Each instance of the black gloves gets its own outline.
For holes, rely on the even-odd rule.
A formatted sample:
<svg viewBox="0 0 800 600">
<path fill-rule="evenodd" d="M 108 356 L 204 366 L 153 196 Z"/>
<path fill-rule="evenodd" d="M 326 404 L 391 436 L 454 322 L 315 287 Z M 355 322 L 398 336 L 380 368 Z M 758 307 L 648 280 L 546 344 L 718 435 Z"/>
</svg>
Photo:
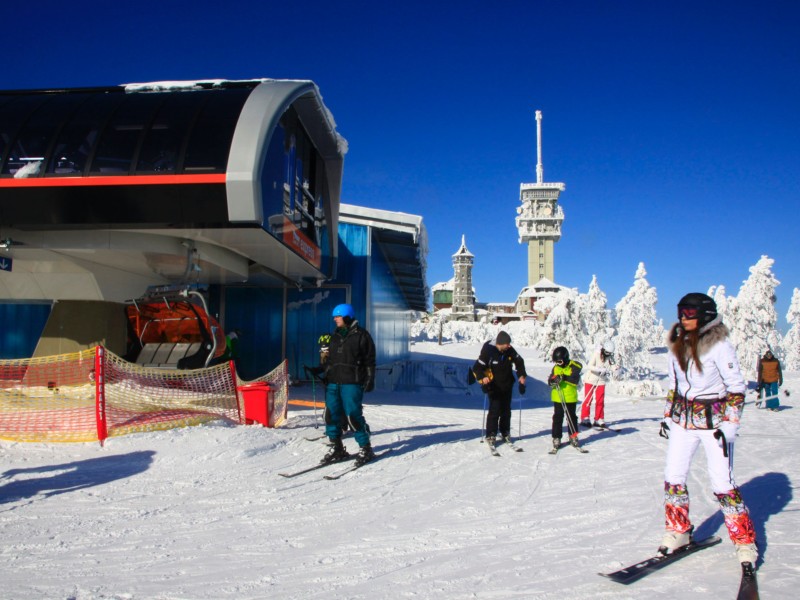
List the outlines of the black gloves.
<svg viewBox="0 0 800 600">
<path fill-rule="evenodd" d="M 666 418 L 661 422 L 660 427 L 659 435 L 664 438 L 668 439 L 669 437 L 669 425 L 667 420 Z"/>
<path fill-rule="evenodd" d="M 374 390 L 375 369 L 369 366 L 366 370 L 366 377 L 364 382 L 362 386 L 364 392 L 370 392 Z"/>
<path fill-rule="evenodd" d="M 518 386 L 519 393 L 520 395 L 524 395 L 526 391 L 526 387 L 525 384 L 521 383 L 519 383 Z"/>
</svg>

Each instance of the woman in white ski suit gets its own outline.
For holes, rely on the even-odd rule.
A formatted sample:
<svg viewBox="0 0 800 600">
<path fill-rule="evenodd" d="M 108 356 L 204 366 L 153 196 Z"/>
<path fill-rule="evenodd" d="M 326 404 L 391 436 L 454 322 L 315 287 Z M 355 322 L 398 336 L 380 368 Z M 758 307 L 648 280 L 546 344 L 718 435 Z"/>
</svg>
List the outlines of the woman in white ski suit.
<svg viewBox="0 0 800 600">
<path fill-rule="evenodd" d="M 706 294 L 692 293 L 683 297 L 678 305 L 679 323 L 674 324 L 669 335 L 669 378 L 671 389 L 665 407 L 662 434 L 669 438 L 665 474 L 665 498 L 666 532 L 661 546 L 670 551 L 688 543 L 693 529 L 689 516 L 689 496 L 686 483 L 691 461 L 699 445 L 703 444 L 712 490 L 720 503 L 726 525 L 740 562 L 755 565 L 757 558 L 754 526 L 732 474 L 734 444 L 744 402 L 746 387 L 733 346 L 728 340 L 728 330 L 718 315 L 714 301 Z"/>
</svg>

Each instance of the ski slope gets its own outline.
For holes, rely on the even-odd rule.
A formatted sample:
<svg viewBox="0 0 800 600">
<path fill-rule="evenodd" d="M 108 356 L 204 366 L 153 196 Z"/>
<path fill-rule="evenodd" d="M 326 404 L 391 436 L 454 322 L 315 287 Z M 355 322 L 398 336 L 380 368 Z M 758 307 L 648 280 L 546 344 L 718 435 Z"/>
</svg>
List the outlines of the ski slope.
<svg viewBox="0 0 800 600">
<path fill-rule="evenodd" d="M 689 485 L 697 536 L 719 533 L 725 541 L 626 587 L 597 576 L 651 555 L 663 531 L 662 476 L 666 441 L 658 436 L 662 401 L 608 396 L 605 419 L 622 432 L 591 431 L 580 435 L 588 455 L 567 447 L 549 456 L 551 407 L 543 381 L 550 367 L 519 347 L 532 378 L 521 407 L 515 397 L 512 427 L 525 452 L 513 453 L 499 445 L 496 459 L 480 441 L 484 398 L 475 385 L 467 393 L 370 393 L 365 411 L 376 450 L 393 448 L 387 456 L 334 482 L 322 477 L 343 467 L 333 466 L 288 480 L 277 475 L 314 465 L 325 452 L 324 442 L 304 439 L 319 434 L 314 409 L 291 408 L 287 426 L 278 430 L 216 423 L 196 427 L 111 438 L 104 445 L 0 443 L 0 590 L 1 598 L 89 600 L 280 599 L 457 599 L 734 598 L 740 570 L 706 477 L 702 449 L 695 460 Z M 748 404 L 736 446 L 736 478 L 753 515 L 763 556 L 759 574 L 762 598 L 797 598 L 800 516 L 794 490 L 800 477 L 797 435 L 800 413 L 792 404 L 794 394 L 779 413 L 758 410 Z M 414 344 L 414 358 L 425 361 L 476 358 L 479 344 Z M 293 387 L 292 398 L 312 399 L 311 387 Z M 798 390 L 799 374 L 788 373 L 785 389 Z"/>
</svg>

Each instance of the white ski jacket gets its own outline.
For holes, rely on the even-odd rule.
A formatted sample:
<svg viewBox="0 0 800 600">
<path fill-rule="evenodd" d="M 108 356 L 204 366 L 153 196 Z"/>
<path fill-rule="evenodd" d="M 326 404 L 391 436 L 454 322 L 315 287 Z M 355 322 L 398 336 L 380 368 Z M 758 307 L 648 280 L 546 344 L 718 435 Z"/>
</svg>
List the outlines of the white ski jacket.
<svg viewBox="0 0 800 600">
<path fill-rule="evenodd" d="M 683 371 L 673 351 L 669 353 L 668 371 L 670 390 L 689 401 L 705 401 L 722 400 L 719 406 L 714 406 L 714 411 L 722 421 L 739 422 L 741 401 L 746 390 L 746 384 L 741 372 L 735 350 L 727 337 L 729 329 L 719 321 L 715 323 L 705 332 L 701 334 L 698 353 L 702 367 L 702 373 L 693 359 L 689 358 L 687 372 Z M 672 401 L 668 400 L 664 415 L 669 417 Z M 741 399 L 736 401 L 727 400 L 730 394 L 741 395 Z M 684 419 L 678 420 L 673 413 L 673 420 L 687 426 Z M 674 325 L 671 336 L 676 329 Z"/>
<path fill-rule="evenodd" d="M 601 355 L 601 350 L 595 351 L 590 359 L 585 372 L 584 383 L 593 386 L 604 385 L 608 382 L 611 364 L 603 361 Z"/>
</svg>

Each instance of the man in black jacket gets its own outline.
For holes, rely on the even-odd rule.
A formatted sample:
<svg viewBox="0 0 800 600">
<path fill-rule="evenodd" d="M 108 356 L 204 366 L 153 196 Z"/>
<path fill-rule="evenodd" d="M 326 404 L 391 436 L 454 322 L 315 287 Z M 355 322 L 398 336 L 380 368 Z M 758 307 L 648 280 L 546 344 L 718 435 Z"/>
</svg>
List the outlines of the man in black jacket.
<svg viewBox="0 0 800 600">
<path fill-rule="evenodd" d="M 333 316 L 336 329 L 331 336 L 326 372 L 327 383 L 326 392 L 326 433 L 333 446 L 321 462 L 335 462 L 349 457 L 341 439 L 341 417 L 345 416 L 354 432 L 354 438 L 361 448 L 355 462 L 363 464 L 373 459 L 374 455 L 370 442 L 370 431 L 363 414 L 363 394 L 374 389 L 376 354 L 374 343 L 369 333 L 358 324 L 353 307 L 347 303 L 334 307 Z"/>
<path fill-rule="evenodd" d="M 511 403 L 513 388 L 515 381 L 514 368 L 519 378 L 519 390 L 522 395 L 525 390 L 526 374 L 524 360 L 511 345 L 511 337 L 504 331 L 499 331 L 494 344 L 486 342 L 482 348 L 480 355 L 473 367 L 476 379 L 487 393 L 489 398 L 489 407 L 486 424 L 486 442 L 494 444 L 498 431 L 504 441 L 510 442 Z"/>
</svg>

